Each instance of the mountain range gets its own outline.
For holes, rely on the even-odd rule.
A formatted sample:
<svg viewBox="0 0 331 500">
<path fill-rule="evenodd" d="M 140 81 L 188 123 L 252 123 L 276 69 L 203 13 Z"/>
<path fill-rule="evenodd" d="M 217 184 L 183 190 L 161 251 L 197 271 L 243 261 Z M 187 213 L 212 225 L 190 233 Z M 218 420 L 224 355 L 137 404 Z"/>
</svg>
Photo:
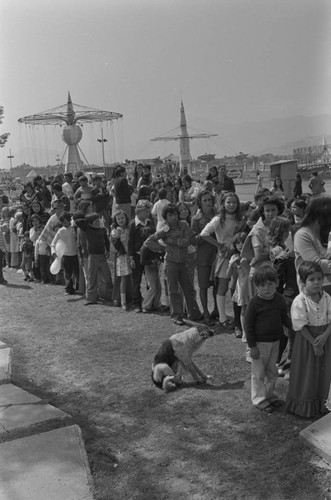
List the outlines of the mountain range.
<svg viewBox="0 0 331 500">
<path fill-rule="evenodd" d="M 223 123 L 213 120 L 202 119 L 204 128 L 208 126 L 208 131 L 212 133 L 220 131 L 219 135 L 213 142 L 213 147 L 217 148 L 223 146 L 223 154 L 231 155 L 231 153 L 224 152 L 227 148 L 234 153 L 242 151 L 250 155 L 259 155 L 267 153 L 271 153 L 283 155 L 291 155 L 294 149 L 302 147 L 316 146 L 322 144 L 324 136 L 327 144 L 331 144 L 331 115 L 327 114 L 312 116 L 298 116 L 260 121 L 255 121 L 239 123 Z M 220 152 L 215 150 L 215 152 L 218 156 Z"/>
</svg>

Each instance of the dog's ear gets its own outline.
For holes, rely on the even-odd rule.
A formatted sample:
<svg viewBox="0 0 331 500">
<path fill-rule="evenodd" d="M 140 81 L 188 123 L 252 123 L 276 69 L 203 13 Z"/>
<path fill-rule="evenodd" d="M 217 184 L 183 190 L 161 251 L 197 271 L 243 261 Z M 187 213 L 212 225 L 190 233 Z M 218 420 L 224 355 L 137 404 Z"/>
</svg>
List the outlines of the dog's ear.
<svg viewBox="0 0 331 500">
<path fill-rule="evenodd" d="M 218 327 L 217 325 L 214 331 L 214 335 L 218 335 L 223 334 L 224 331 L 221 326 Z"/>
<path fill-rule="evenodd" d="M 209 338 L 214 335 L 215 332 L 207 326 L 204 325 L 201 329 L 199 327 L 201 337 L 205 340 L 205 339 Z"/>
</svg>

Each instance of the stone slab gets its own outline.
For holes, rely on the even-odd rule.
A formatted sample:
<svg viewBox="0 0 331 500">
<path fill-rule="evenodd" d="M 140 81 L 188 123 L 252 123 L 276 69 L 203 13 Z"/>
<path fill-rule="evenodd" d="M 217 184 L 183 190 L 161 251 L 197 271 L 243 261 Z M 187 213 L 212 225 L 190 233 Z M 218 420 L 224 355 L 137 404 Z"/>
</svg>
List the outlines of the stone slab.
<svg viewBox="0 0 331 500">
<path fill-rule="evenodd" d="M 37 397 L 11 384 L 0 385 L 0 437 L 14 431 L 26 429 L 34 425 L 57 419 L 69 418 L 69 415 L 54 407 L 49 404 L 45 404 Z"/>
<path fill-rule="evenodd" d="M 9 381 L 11 373 L 11 367 L 10 358 L 11 360 L 10 353 L 10 348 L 6 347 L 1 349 L 0 350 L 0 381 Z"/>
<path fill-rule="evenodd" d="M 14 385 L 9 383 L 10 384 L 0 385 L 0 407 L 6 406 L 12 404 L 39 403 L 41 400 L 37 397 L 18 387 Z"/>
<path fill-rule="evenodd" d="M 306 428 L 301 431 L 300 435 L 307 445 L 313 449 L 316 453 L 324 459 L 331 464 L 331 413 L 329 413 Z"/>
<path fill-rule="evenodd" d="M 0 499 L 39 500 L 93 500 L 91 476 L 84 445 L 79 427 L 75 425 L 0 444 L 0 469 L 1 473 L 0 490 Z"/>
</svg>

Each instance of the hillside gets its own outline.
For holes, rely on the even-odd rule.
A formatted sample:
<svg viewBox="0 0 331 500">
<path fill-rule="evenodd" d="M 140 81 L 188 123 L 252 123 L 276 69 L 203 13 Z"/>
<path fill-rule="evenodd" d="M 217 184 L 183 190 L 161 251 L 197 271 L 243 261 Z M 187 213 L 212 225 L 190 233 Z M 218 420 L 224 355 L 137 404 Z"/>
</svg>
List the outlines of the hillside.
<svg viewBox="0 0 331 500">
<path fill-rule="evenodd" d="M 211 132 L 219 133 L 219 136 L 214 139 L 210 148 L 214 148 L 217 156 L 225 154 L 229 155 L 243 150 L 245 153 L 258 155 L 270 152 L 277 154 L 292 154 L 293 149 L 300 147 L 306 147 L 321 144 L 325 135 L 328 143 L 331 143 L 331 115 L 325 114 L 316 116 L 300 116 L 277 119 L 272 119 L 258 122 L 254 121 L 241 123 L 223 123 L 220 121 L 208 120 L 201 118 L 202 128 Z M 201 152 L 201 144 L 199 148 Z"/>
</svg>

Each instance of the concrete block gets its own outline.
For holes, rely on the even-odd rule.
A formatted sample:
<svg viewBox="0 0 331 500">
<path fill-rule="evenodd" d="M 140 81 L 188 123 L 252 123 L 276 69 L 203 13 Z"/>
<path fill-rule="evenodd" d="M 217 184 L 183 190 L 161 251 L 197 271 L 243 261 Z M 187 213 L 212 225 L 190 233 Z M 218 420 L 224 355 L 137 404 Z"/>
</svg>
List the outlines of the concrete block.
<svg viewBox="0 0 331 500">
<path fill-rule="evenodd" d="M 30 403 L 40 403 L 40 398 L 31 394 L 24 390 L 14 385 L 9 383 L 10 384 L 0 385 L 0 408 L 5 406 L 12 405 L 18 405 Z"/>
<path fill-rule="evenodd" d="M 64 419 L 70 416 L 49 404 L 44 404 L 40 399 L 17 387 L 11 384 L 0 385 L 0 438 L 14 431 L 27 429 L 32 426 L 57 419 Z"/>
<path fill-rule="evenodd" d="M 13 498 L 21 500 L 57 500 L 61 499 L 70 500 L 93 500 L 91 476 L 84 445 L 79 427 L 74 425 L 71 426 L 7 442 L 0 444 L 0 468 L 1 472 L 0 493 L 0 499 L 6 499 Z"/>
<path fill-rule="evenodd" d="M 7 347 L 5 347 L 0 349 L 0 381 L 8 381 L 10 380 L 11 372 L 11 354 L 10 356 L 11 349 Z"/>
<path fill-rule="evenodd" d="M 316 453 L 324 459 L 331 464 L 331 413 L 329 413 L 306 428 L 301 431 L 300 435 L 307 445 L 313 449 Z"/>
</svg>

